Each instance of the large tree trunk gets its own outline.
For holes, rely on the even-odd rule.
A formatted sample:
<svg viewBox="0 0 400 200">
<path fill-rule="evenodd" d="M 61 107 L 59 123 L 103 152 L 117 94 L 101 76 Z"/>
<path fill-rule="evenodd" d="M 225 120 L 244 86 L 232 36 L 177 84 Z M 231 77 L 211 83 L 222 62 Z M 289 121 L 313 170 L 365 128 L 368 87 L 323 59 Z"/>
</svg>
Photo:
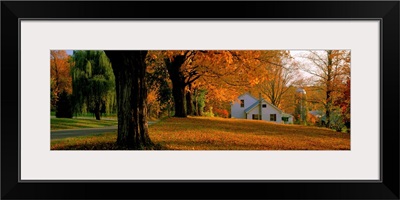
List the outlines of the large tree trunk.
<svg viewBox="0 0 400 200">
<path fill-rule="evenodd" d="M 98 102 L 95 103 L 95 108 L 94 112 L 95 114 L 96 120 L 100 120 L 100 103 Z"/>
<path fill-rule="evenodd" d="M 327 128 L 331 128 L 330 127 L 331 122 L 330 117 L 332 106 L 332 66 L 332 60 L 331 55 L 332 51 L 328 50 L 327 53 L 328 62 L 327 65 L 327 71 L 326 88 L 327 86 L 326 93 L 326 104 L 325 109 L 326 123 L 325 125 Z"/>
<path fill-rule="evenodd" d="M 330 126 L 331 122 L 330 118 L 331 110 L 331 106 L 332 102 L 331 97 L 331 92 L 329 89 L 326 93 L 326 97 L 327 101 L 325 108 L 326 123 L 325 125 L 328 129 Z"/>
<path fill-rule="evenodd" d="M 104 51 L 109 58 L 112 64 L 116 82 L 116 89 L 118 112 L 118 130 L 117 145 L 123 148 L 134 149 L 144 149 L 152 144 L 151 140 L 148 134 L 148 128 L 146 107 L 147 99 L 147 91 L 145 83 L 145 70 L 146 72 L 145 58 L 147 54 L 147 51 Z"/>
<path fill-rule="evenodd" d="M 144 146 L 148 146 L 153 144 L 152 143 L 148 133 L 147 109 L 147 89 L 145 77 L 146 69 L 145 59 L 147 54 L 147 50 L 146 52 L 142 52 L 139 57 L 135 57 L 137 62 L 140 67 L 136 67 L 136 73 L 138 76 L 137 85 L 138 103 L 137 101 L 138 107 L 138 118 L 139 126 L 140 140 L 139 144 Z"/>
<path fill-rule="evenodd" d="M 185 108 L 185 91 L 185 86 L 186 86 L 184 77 L 181 71 L 182 66 L 185 61 L 185 56 L 179 55 L 180 56 L 175 56 L 174 59 L 170 60 L 171 59 L 166 59 L 165 61 L 170 78 L 172 82 L 172 86 L 173 86 L 172 90 L 174 100 L 175 112 L 175 117 L 187 117 L 187 114 Z"/>
</svg>

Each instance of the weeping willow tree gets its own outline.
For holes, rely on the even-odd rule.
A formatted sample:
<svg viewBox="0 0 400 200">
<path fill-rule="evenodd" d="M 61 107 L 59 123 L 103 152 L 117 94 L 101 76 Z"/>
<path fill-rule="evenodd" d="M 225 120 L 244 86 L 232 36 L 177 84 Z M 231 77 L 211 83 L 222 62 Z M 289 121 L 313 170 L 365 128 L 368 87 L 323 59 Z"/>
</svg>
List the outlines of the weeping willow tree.
<svg viewBox="0 0 400 200">
<path fill-rule="evenodd" d="M 72 59 L 73 59 L 73 65 L 71 69 L 74 104 L 74 113 L 85 113 L 89 112 L 94 114 L 97 120 L 100 120 L 101 113 L 106 113 L 108 114 L 115 111 L 116 107 L 115 82 L 115 79 L 110 61 L 103 51 L 74 51 Z"/>
</svg>

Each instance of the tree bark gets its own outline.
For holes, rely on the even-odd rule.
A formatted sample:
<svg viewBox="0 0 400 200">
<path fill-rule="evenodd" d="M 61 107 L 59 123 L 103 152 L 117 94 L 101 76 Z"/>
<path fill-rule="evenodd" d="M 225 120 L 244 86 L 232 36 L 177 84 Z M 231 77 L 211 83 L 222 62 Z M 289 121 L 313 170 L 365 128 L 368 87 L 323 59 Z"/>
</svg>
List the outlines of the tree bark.
<svg viewBox="0 0 400 200">
<path fill-rule="evenodd" d="M 326 88 L 327 86 L 326 93 L 326 103 L 325 110 L 326 122 L 325 126 L 328 128 L 330 128 L 331 121 L 330 118 L 332 102 L 332 95 L 331 97 L 332 89 L 332 60 L 331 55 L 332 51 L 328 50 L 327 53 L 328 62 L 327 65 L 327 71 Z"/>
<path fill-rule="evenodd" d="M 139 67 L 135 68 L 137 76 L 134 76 L 138 78 L 137 82 L 137 86 L 138 102 L 138 112 L 139 126 L 140 140 L 139 144 L 145 146 L 152 145 L 152 143 L 148 133 L 147 109 L 147 90 L 145 77 L 146 69 L 145 59 L 147 54 L 147 51 L 141 53 L 139 57 L 135 57 Z"/>
<path fill-rule="evenodd" d="M 174 59 L 166 59 L 165 62 L 170 78 L 171 79 L 173 88 L 172 87 L 172 92 L 174 100 L 175 113 L 174 117 L 187 117 L 187 114 L 185 108 L 185 91 L 185 79 L 183 73 L 181 72 L 181 68 L 183 64 L 185 61 L 185 56 L 179 55 L 174 57 Z"/>
<path fill-rule="evenodd" d="M 327 101 L 325 108 L 326 123 L 325 125 L 328 129 L 330 126 L 330 122 L 331 122 L 330 118 L 331 110 L 331 106 L 332 102 L 331 97 L 331 92 L 329 89 L 326 93 L 326 97 Z"/>
<path fill-rule="evenodd" d="M 185 86 L 179 82 L 175 82 L 175 84 L 173 80 L 173 93 L 175 112 L 175 117 L 187 117 L 187 114 L 185 109 L 185 105 L 184 96 L 185 98 L 184 92 L 184 88 Z"/>
<path fill-rule="evenodd" d="M 115 77 L 118 112 L 118 130 L 117 145 L 122 148 L 135 149 L 145 149 L 150 146 L 153 145 L 148 134 L 148 128 L 146 107 L 147 101 L 147 90 L 145 82 L 145 73 L 146 69 L 145 58 L 147 54 L 147 51 L 105 51 L 106 54 L 110 59 Z"/>
<path fill-rule="evenodd" d="M 95 111 L 94 109 L 96 120 L 100 120 L 100 104 L 101 103 L 97 102 L 95 104 Z"/>
</svg>

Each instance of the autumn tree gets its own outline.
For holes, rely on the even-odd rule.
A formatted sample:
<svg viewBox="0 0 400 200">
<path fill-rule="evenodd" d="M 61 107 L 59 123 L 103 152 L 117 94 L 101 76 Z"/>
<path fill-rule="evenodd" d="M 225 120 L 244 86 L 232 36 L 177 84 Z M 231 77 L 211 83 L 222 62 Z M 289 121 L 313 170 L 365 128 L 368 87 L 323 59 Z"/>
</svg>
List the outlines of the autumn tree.
<svg viewBox="0 0 400 200">
<path fill-rule="evenodd" d="M 263 51 L 262 62 L 266 63 L 265 67 L 266 75 L 265 73 L 266 78 L 262 81 L 256 85 L 256 90 L 260 92 L 265 96 L 266 96 L 270 103 L 278 107 L 280 107 L 281 102 L 285 93 L 287 92 L 297 76 L 297 67 L 295 62 L 291 59 L 288 51 L 284 51 L 276 50 L 277 51 L 270 50 L 272 51 Z"/>
<path fill-rule="evenodd" d="M 237 100 L 238 95 L 248 92 L 253 93 L 258 95 L 260 91 L 257 87 L 263 83 L 265 84 L 272 75 L 269 75 L 271 67 L 286 67 L 280 55 L 286 52 L 267 50 L 231 50 L 229 51 L 225 51 L 225 56 L 220 56 L 222 52 L 215 52 L 213 59 L 209 59 L 210 65 L 215 67 L 211 68 L 202 76 L 200 85 L 204 85 L 207 90 L 207 103 L 208 107 L 213 107 L 213 110 L 220 113 L 221 116 L 226 116 L 226 112 L 230 109 L 230 102 Z M 213 62 L 213 60 L 217 60 L 217 62 Z"/>
<path fill-rule="evenodd" d="M 351 104 L 350 100 L 350 96 L 351 80 L 349 76 L 347 79 L 347 80 L 339 85 L 340 89 L 339 98 L 336 99 L 335 104 L 336 105 L 339 107 L 342 118 L 344 124 L 347 128 L 349 131 L 350 127 L 350 108 Z"/>
<path fill-rule="evenodd" d="M 326 50 L 322 51 L 309 51 L 309 53 L 303 56 L 311 63 L 303 66 L 303 70 L 316 77 L 317 77 L 317 84 L 324 92 L 324 98 L 320 101 L 324 105 L 325 111 L 325 126 L 330 128 L 331 124 L 331 114 L 335 108 L 334 108 L 336 99 L 340 97 L 339 85 L 344 82 L 345 82 L 347 77 L 350 77 L 350 51 L 346 50 Z"/>
<path fill-rule="evenodd" d="M 171 87 L 171 83 L 164 61 L 156 60 L 156 54 L 152 53 L 148 53 L 146 61 L 147 67 L 146 79 L 149 92 L 148 93 L 148 114 L 156 114 L 153 112 L 157 112 L 156 116 L 160 118 L 159 114 L 166 112 L 169 117 L 172 109 L 173 103 L 172 91 Z"/>
<path fill-rule="evenodd" d="M 74 51 L 73 58 L 73 66 L 71 71 L 73 83 L 73 93 L 76 112 L 84 112 L 88 111 L 94 114 L 97 120 L 101 120 L 101 113 L 111 113 L 116 104 L 115 97 L 115 78 L 109 60 L 103 51 Z"/>
<path fill-rule="evenodd" d="M 199 88 L 197 88 L 192 92 L 194 93 L 189 95 L 193 96 L 192 101 L 192 114 L 196 116 L 202 116 L 204 111 L 204 109 L 206 102 L 206 94 L 209 92 L 205 89 Z"/>
<path fill-rule="evenodd" d="M 186 96 L 185 90 L 186 86 L 190 84 L 196 80 L 199 76 L 196 70 L 193 70 L 186 66 L 190 65 L 191 62 L 196 53 L 195 51 L 166 51 L 165 54 L 164 59 L 166 67 L 168 70 L 169 76 L 172 82 L 172 92 L 174 100 L 175 113 L 174 117 L 186 117 L 187 113 L 185 107 L 185 94 Z"/>
<path fill-rule="evenodd" d="M 173 87 L 173 92 L 175 108 L 175 116 L 180 117 L 185 117 L 189 114 L 194 112 L 192 106 L 192 97 L 194 92 L 199 87 L 195 87 L 194 83 L 200 80 L 208 85 L 214 84 L 216 89 L 222 85 L 229 87 L 247 87 L 253 85 L 263 79 L 259 70 L 261 69 L 263 64 L 259 59 L 261 54 L 260 51 L 240 50 L 193 50 L 189 51 L 165 51 L 163 55 Z M 231 96 L 232 92 L 228 94 L 224 96 Z M 191 109 L 187 112 L 185 108 Z M 205 90 L 209 88 L 201 88 Z"/>
<path fill-rule="evenodd" d="M 146 77 L 145 77 L 147 65 L 146 64 L 146 57 L 149 51 L 114 51 L 110 50 L 105 52 L 112 64 L 113 72 L 115 76 L 115 82 L 117 99 L 118 113 L 117 111 L 118 119 L 118 133 L 117 142 L 118 146 L 133 149 L 146 149 L 153 145 L 148 133 L 147 110 L 147 94 Z"/>
<path fill-rule="evenodd" d="M 67 95 L 71 94 L 72 90 L 72 83 L 71 85 L 72 80 L 70 74 L 70 63 L 69 61 L 70 57 L 65 50 L 51 50 L 50 53 L 50 74 L 51 96 L 51 108 L 55 108 L 57 102 L 58 102 L 60 94 L 65 91 L 66 95 Z"/>
</svg>

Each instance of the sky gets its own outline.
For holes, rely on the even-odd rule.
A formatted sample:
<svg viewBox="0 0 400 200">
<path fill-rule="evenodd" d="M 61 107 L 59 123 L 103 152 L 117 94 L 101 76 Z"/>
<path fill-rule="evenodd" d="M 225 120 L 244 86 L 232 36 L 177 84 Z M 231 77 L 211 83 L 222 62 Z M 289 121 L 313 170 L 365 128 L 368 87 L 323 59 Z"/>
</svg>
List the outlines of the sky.
<svg viewBox="0 0 400 200">
<path fill-rule="evenodd" d="M 66 51 L 68 55 L 72 55 L 73 54 L 73 50 L 66 50 Z"/>
</svg>

